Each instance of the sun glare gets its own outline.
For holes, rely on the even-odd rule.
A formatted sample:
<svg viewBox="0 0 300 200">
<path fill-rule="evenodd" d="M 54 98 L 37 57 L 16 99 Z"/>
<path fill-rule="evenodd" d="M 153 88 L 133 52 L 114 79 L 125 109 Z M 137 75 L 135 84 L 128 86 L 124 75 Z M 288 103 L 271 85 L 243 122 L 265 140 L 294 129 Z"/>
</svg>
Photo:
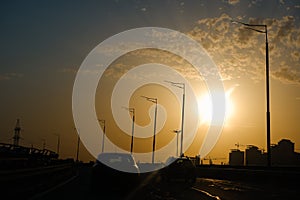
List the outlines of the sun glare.
<svg viewBox="0 0 300 200">
<path fill-rule="evenodd" d="M 210 98 L 211 97 L 207 94 L 206 94 L 199 98 L 198 108 L 200 116 L 200 124 L 209 124 L 211 120 L 212 112 L 212 104 Z"/>
<path fill-rule="evenodd" d="M 207 93 L 199 98 L 198 103 L 198 108 L 200 115 L 200 124 L 210 124 L 212 117 L 212 112 L 213 104 L 212 106 L 211 96 Z M 225 122 L 226 125 L 229 119 L 232 115 L 234 110 L 234 106 L 232 101 L 231 98 L 231 93 L 233 92 L 234 88 L 231 88 L 225 92 L 226 107 Z"/>
</svg>

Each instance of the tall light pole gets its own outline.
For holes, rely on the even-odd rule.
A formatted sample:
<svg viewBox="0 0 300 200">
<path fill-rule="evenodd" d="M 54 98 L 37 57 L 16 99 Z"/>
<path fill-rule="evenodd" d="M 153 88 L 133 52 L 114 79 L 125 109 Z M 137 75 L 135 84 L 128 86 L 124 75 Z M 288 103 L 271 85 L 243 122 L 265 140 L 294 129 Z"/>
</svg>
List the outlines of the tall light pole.
<svg viewBox="0 0 300 200">
<path fill-rule="evenodd" d="M 46 140 L 45 139 L 41 139 L 43 142 L 43 150 L 45 150 L 46 144 Z"/>
<path fill-rule="evenodd" d="M 129 108 L 123 107 L 130 112 L 131 114 L 132 112 L 132 128 L 131 143 L 131 148 L 130 146 L 131 153 L 131 155 L 133 151 L 134 137 L 134 131 L 135 117 L 135 108 Z"/>
<path fill-rule="evenodd" d="M 180 130 L 173 130 L 173 132 L 175 132 L 177 136 L 176 140 L 177 140 L 176 154 L 177 157 L 178 155 L 178 149 L 179 143 L 178 145 L 179 142 L 178 141 L 179 133 L 182 131 Z"/>
<path fill-rule="evenodd" d="M 182 111 L 181 115 L 182 113 L 181 122 L 181 139 L 180 152 L 180 156 L 181 158 L 184 154 L 183 153 L 183 136 L 184 130 L 183 132 L 184 126 L 184 120 L 185 104 L 185 84 L 183 83 L 179 83 L 168 81 L 164 81 L 170 83 L 172 86 L 177 87 L 183 90 L 182 103 Z"/>
<path fill-rule="evenodd" d="M 242 25 L 246 28 L 260 33 L 264 33 L 265 35 L 265 39 L 266 59 L 266 107 L 267 105 L 266 112 L 266 117 L 267 135 L 267 166 L 270 167 L 271 167 L 271 151 L 270 132 L 270 100 L 269 77 L 269 55 L 268 40 L 267 25 L 263 24 L 250 24 L 237 21 L 232 21 L 233 23 L 237 23 Z M 263 28 L 261 29 L 256 29 L 258 28 Z"/>
<path fill-rule="evenodd" d="M 103 124 L 103 131 L 102 144 L 102 154 L 104 151 L 104 147 L 105 141 L 104 143 L 105 137 L 105 128 L 106 128 L 105 124 L 105 120 L 101 119 L 99 120 L 98 121 Z"/>
<path fill-rule="evenodd" d="M 76 156 L 76 161 L 78 164 L 79 160 L 79 154 L 80 140 L 80 134 L 78 131 L 77 139 L 77 143 Z M 76 128 L 73 129 L 76 131 Z"/>
<path fill-rule="evenodd" d="M 57 136 L 57 152 L 56 152 L 59 156 L 60 144 L 60 135 L 56 133 L 52 134 L 56 136 Z"/>
<path fill-rule="evenodd" d="M 144 96 L 141 96 L 141 97 L 146 99 L 146 100 L 151 102 L 154 103 L 155 103 L 155 111 L 154 126 L 153 140 L 152 153 L 152 164 L 154 164 L 154 159 L 155 145 L 156 129 L 157 112 L 157 105 L 158 99 L 156 98 L 152 98 Z"/>
</svg>

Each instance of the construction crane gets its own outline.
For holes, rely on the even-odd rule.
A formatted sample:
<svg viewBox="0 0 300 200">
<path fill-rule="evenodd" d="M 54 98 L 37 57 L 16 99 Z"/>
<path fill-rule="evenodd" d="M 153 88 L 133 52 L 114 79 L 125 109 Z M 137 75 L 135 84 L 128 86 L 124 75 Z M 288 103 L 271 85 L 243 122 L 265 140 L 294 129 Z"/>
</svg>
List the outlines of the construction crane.
<svg viewBox="0 0 300 200">
<path fill-rule="evenodd" d="M 21 129 L 20 124 L 20 119 L 17 119 L 14 131 L 13 141 L 13 145 L 17 146 L 19 145 L 19 141 L 21 137 L 20 136 Z"/>
<path fill-rule="evenodd" d="M 236 149 L 239 150 L 239 147 L 242 146 L 244 147 L 249 145 L 240 144 L 239 142 L 234 145 L 238 148 Z"/>
</svg>

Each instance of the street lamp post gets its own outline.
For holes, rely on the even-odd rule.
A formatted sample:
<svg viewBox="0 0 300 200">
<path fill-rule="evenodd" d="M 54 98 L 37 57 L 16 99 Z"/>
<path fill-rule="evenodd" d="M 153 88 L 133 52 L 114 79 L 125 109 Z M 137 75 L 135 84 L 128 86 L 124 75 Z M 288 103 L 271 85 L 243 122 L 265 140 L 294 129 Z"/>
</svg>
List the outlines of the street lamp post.
<svg viewBox="0 0 300 200">
<path fill-rule="evenodd" d="M 106 127 L 105 124 L 105 120 L 101 119 L 97 121 L 101 122 L 99 123 L 103 123 L 103 131 L 102 144 L 102 154 L 104 151 L 104 147 L 105 141 L 104 143 L 105 137 L 105 131 Z"/>
<path fill-rule="evenodd" d="M 176 144 L 177 142 L 176 151 L 176 156 L 178 156 L 178 148 L 179 144 L 178 140 L 179 134 L 181 131 L 182 130 L 176 130 L 172 131 L 175 132 L 177 136 L 176 141 L 177 139 Z"/>
<path fill-rule="evenodd" d="M 152 153 L 152 164 L 154 164 L 154 160 L 155 146 L 156 129 L 157 111 L 157 102 L 158 102 L 157 98 L 152 98 L 144 96 L 141 96 L 141 97 L 146 99 L 146 100 L 151 102 L 154 103 L 155 103 L 155 111 L 154 126 L 153 140 Z"/>
<path fill-rule="evenodd" d="M 59 156 L 60 144 L 60 135 L 55 133 L 53 135 L 57 136 L 57 153 Z"/>
<path fill-rule="evenodd" d="M 134 131 L 135 117 L 135 108 L 124 108 L 127 109 L 131 114 L 132 112 L 132 131 L 131 140 L 131 144 L 130 149 L 132 155 L 133 150 L 134 138 Z"/>
<path fill-rule="evenodd" d="M 181 115 L 182 113 L 181 120 L 181 139 L 180 152 L 180 156 L 181 158 L 184 154 L 183 153 L 183 136 L 184 130 L 183 132 L 184 126 L 184 120 L 185 104 L 185 84 L 183 83 L 179 83 L 168 81 L 164 81 L 170 83 L 172 86 L 177 87 L 183 90 L 182 103 L 182 111 Z"/>
<path fill-rule="evenodd" d="M 264 33 L 265 35 L 266 56 L 266 107 L 267 105 L 266 112 L 266 117 L 267 135 L 267 166 L 270 167 L 271 167 L 271 154 L 270 129 L 270 100 L 269 77 L 269 55 L 268 40 L 267 25 L 263 24 L 250 24 L 237 21 L 232 21 L 233 23 L 237 23 L 242 25 L 246 27 L 246 28 L 260 33 Z M 257 29 L 254 27 L 259 27 L 265 29 L 263 30 Z"/>
<path fill-rule="evenodd" d="M 46 140 L 44 139 L 42 139 L 43 143 L 43 150 L 45 150 L 46 146 Z"/>
<path fill-rule="evenodd" d="M 79 155 L 80 141 L 80 133 L 79 131 L 77 137 L 77 141 L 76 156 L 76 163 L 80 162 L 79 161 Z M 76 131 L 76 128 L 73 129 Z"/>
</svg>

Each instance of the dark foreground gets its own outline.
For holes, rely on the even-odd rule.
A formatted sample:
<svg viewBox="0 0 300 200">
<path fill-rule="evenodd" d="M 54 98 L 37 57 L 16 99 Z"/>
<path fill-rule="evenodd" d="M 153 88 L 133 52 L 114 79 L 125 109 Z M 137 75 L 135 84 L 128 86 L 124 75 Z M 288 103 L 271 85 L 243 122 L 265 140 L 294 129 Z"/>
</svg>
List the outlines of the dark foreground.
<svg viewBox="0 0 300 200">
<path fill-rule="evenodd" d="M 223 199 L 227 200 L 274 199 L 298 199 L 300 195 L 300 191 L 298 189 L 298 184 L 286 182 L 286 183 L 281 182 L 287 180 L 275 180 L 272 182 L 256 182 L 252 180 L 250 182 L 237 180 L 233 181 L 210 178 L 198 178 L 194 186 L 188 187 L 185 186 L 180 183 L 174 183 L 162 184 L 156 174 L 142 175 L 141 183 L 136 187 L 129 191 L 125 191 L 118 187 L 103 190 L 100 186 L 96 191 L 92 191 L 90 182 L 91 176 L 91 168 L 87 166 L 83 166 L 79 168 L 78 174 L 72 177 L 66 181 L 57 185 L 46 191 L 36 194 L 30 199 L 41 199 L 45 200 L 56 199 L 104 199 L 115 199 L 134 200 L 138 199 L 155 200 L 163 199 L 176 200 L 196 200 Z M 106 180 L 98 180 L 102 182 Z"/>
</svg>

